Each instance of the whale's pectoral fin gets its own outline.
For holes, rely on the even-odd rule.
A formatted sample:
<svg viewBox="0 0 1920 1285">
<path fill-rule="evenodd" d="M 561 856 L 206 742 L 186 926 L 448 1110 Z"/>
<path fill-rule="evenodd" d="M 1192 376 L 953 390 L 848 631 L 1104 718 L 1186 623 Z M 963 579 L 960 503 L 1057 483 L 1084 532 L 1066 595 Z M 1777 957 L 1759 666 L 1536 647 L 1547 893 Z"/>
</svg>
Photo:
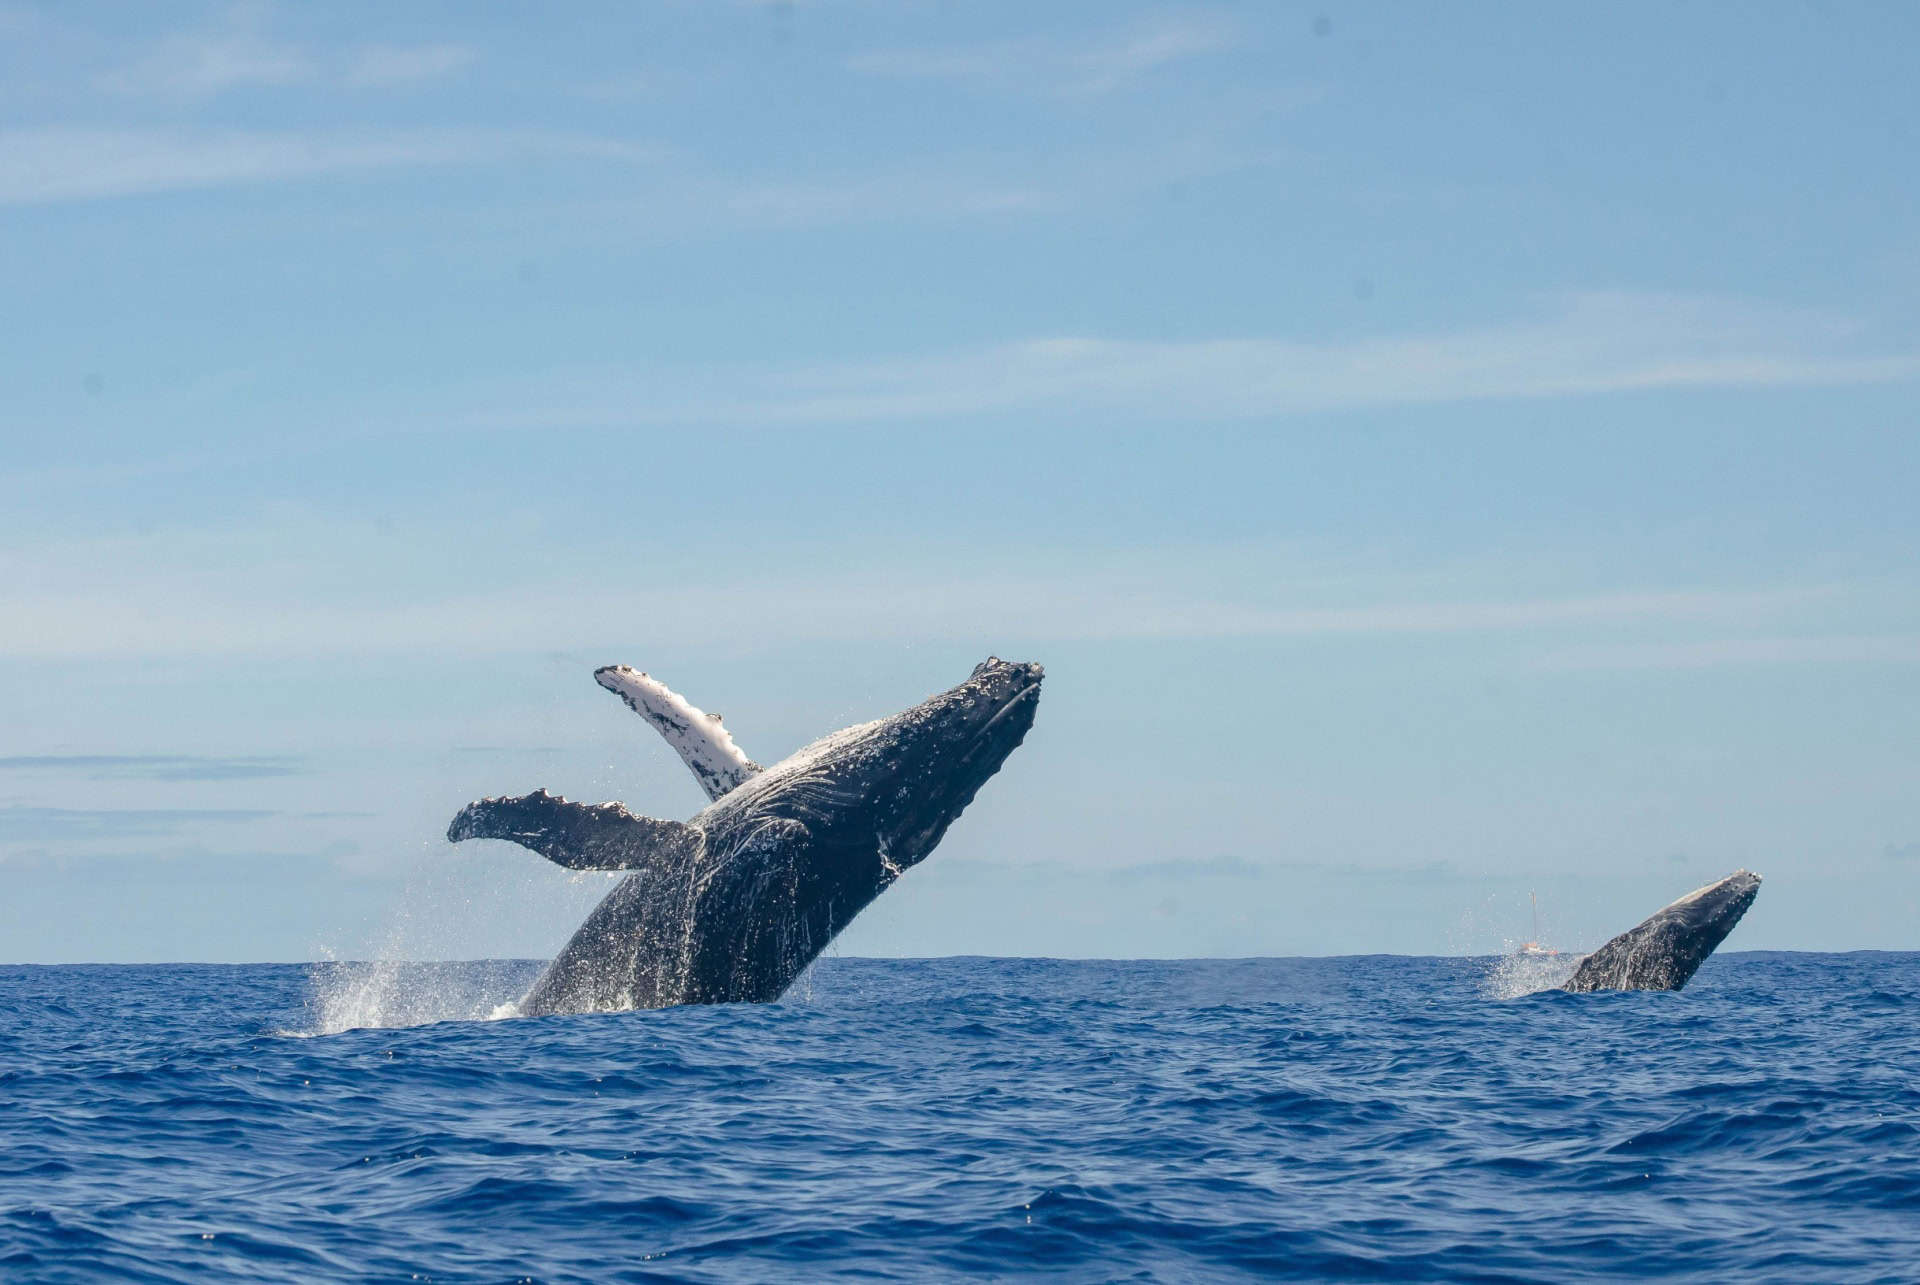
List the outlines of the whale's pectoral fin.
<svg viewBox="0 0 1920 1285">
<path fill-rule="evenodd" d="M 493 838 L 515 842 L 569 869 L 610 871 L 643 868 L 687 855 L 702 842 L 702 831 L 683 823 L 633 815 L 617 802 L 591 805 L 571 802 L 542 790 L 516 798 L 484 799 L 468 805 L 454 817 L 447 834 L 451 843 L 473 838 Z"/>
<path fill-rule="evenodd" d="M 711 800 L 716 800 L 762 770 L 737 747 L 718 716 L 705 713 L 650 675 L 623 665 L 602 667 L 594 672 L 597 684 L 620 696 L 627 705 L 656 727 L 692 770 Z"/>
</svg>

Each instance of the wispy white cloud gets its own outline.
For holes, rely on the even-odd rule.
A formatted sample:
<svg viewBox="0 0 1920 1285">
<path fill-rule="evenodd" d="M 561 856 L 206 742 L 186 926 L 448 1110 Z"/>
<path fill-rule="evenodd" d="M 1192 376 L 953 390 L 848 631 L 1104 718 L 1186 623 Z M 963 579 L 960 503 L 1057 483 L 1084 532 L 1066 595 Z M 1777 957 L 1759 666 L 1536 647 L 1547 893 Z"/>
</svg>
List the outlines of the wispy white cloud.
<svg viewBox="0 0 1920 1285">
<path fill-rule="evenodd" d="M 99 87 L 118 94 L 204 97 L 236 89 L 290 86 L 314 82 L 322 75 L 320 65 L 306 50 L 268 38 L 253 22 L 247 21 L 214 33 L 182 34 L 163 39 L 138 59 L 99 77 Z"/>
<path fill-rule="evenodd" d="M 152 130 L 48 127 L 0 131 L 0 205 L 49 203 L 290 180 L 354 171 L 489 163 L 556 156 L 635 160 L 652 158 L 651 149 L 614 140 L 523 131 L 429 130 L 346 133 L 275 133 L 251 131 Z"/>
<path fill-rule="evenodd" d="M 255 756 L 221 757 L 176 754 L 104 755 L 39 754 L 0 757 L 0 773 L 41 773 L 58 776 L 74 776 L 94 780 L 148 780 L 168 782 L 253 780 L 294 775 L 306 770 L 290 756 Z"/>
<path fill-rule="evenodd" d="M 515 406 L 511 390 L 489 389 L 484 409 L 454 418 L 473 427 L 526 428 L 703 422 L 774 425 L 904 423 L 991 414 L 1048 412 L 1123 421 L 1224 422 L 1366 407 L 1603 394 L 1649 390 L 1869 383 L 1920 377 L 1920 349 L 1864 342 L 1857 328 L 1830 316 L 1729 300 L 1658 294 L 1598 293 L 1574 296 L 1529 319 L 1431 332 L 1319 341 L 1266 337 L 1158 341 L 1062 336 L 893 360 L 798 367 L 753 366 L 693 371 L 572 371 L 565 380 L 569 400 L 555 400 L 545 379 L 540 404 Z"/>
<path fill-rule="evenodd" d="M 418 46 L 369 45 L 353 52 L 342 74 L 342 83 L 351 88 L 389 88 L 416 84 L 442 79 L 460 71 L 476 61 L 477 53 L 471 47 L 454 44 L 433 44 Z"/>
<path fill-rule="evenodd" d="M 269 588 L 253 601 L 226 593 L 160 593 L 114 595 L 69 593 L 17 599 L 0 627 L 0 656 L 9 659 L 156 656 L 488 654 L 548 650 L 557 620 L 580 646 L 670 640 L 675 645 L 755 649 L 765 643 L 979 639 L 1080 640 L 1243 638 L 1414 637 L 1442 634 L 1512 634 L 1559 629 L 1735 619 L 1776 604 L 1765 595 L 1697 593 L 1607 596 L 1550 600 L 1379 604 L 1358 608 L 1281 608 L 1179 594 L 1112 593 L 1060 581 L 959 582 L 936 580 L 888 585 L 776 581 L 661 589 L 615 599 L 587 583 L 439 599 L 309 605 L 286 601 Z"/>
<path fill-rule="evenodd" d="M 1179 18 L 1168 18 L 1068 55 L 1065 63 L 1073 70 L 1066 83 L 1070 93 L 1101 94 L 1120 89 L 1147 74 L 1172 63 L 1225 49 L 1231 44 L 1232 29 L 1223 21 L 1203 15 L 1189 15 Z"/>
<path fill-rule="evenodd" d="M 601 103 L 622 104 L 648 101 L 660 98 L 671 79 L 656 72 L 630 74 L 575 86 L 573 92 L 582 98 Z"/>
<path fill-rule="evenodd" d="M 99 88 L 121 95 L 200 99 L 235 90 L 305 86 L 356 89 L 385 89 L 418 84 L 447 77 L 469 65 L 477 54 L 468 46 L 444 43 L 413 46 L 374 44 L 337 51 L 277 39 L 268 31 L 270 11 L 260 5 L 242 4 L 229 9 L 212 29 L 178 33 L 161 39 L 138 58 L 97 78 Z"/>
<path fill-rule="evenodd" d="M 12 805 L 0 809 L 0 832 L 5 834 L 8 846 L 23 841 L 88 840 L 168 835 L 190 831 L 209 823 L 252 822 L 276 815 L 267 810 L 145 809 L 69 809 Z"/>
<path fill-rule="evenodd" d="M 817 226 L 912 217 L 966 217 L 1028 212 L 1061 207 L 1061 195 L 1046 185 L 948 174 L 896 173 L 828 181 L 751 183 L 710 193 L 711 202 L 732 219 L 758 226 Z"/>
<path fill-rule="evenodd" d="M 1228 48 L 1233 42 L 1233 27 L 1215 15 L 1190 13 L 1078 40 L 1062 38 L 1021 40 L 959 47 L 881 50 L 855 55 L 847 64 L 851 71 L 902 79 L 953 81 L 980 87 L 1073 96 L 1098 96 L 1118 91 L 1171 64 Z"/>
<path fill-rule="evenodd" d="M 423 558 L 417 571 L 343 590 L 324 567 L 366 561 L 370 535 L 351 527 L 283 530 L 270 519 L 260 528 L 188 531 L 0 554 L 0 574 L 13 586 L 0 627 L 0 659 L 112 656 L 333 655 L 538 651 L 550 648 L 556 621 L 579 646 L 670 640 L 676 645 L 752 650 L 770 642 L 1006 640 L 1413 638 L 1472 634 L 1645 638 L 1649 629 L 1755 632 L 1831 607 L 1839 591 L 1822 587 L 1468 596 L 1447 593 L 1444 580 L 1426 585 L 1339 576 L 1325 583 L 1284 572 L 1285 560 L 1256 550 L 1192 550 L 1151 560 L 1113 555 L 1051 560 L 1029 556 L 1021 568 L 987 575 L 963 567 L 881 566 L 796 575 L 787 567 L 688 578 L 663 567 L 645 594 L 608 593 L 598 576 L 489 558 L 498 570 L 485 590 L 434 590 L 428 569 L 460 560 L 454 554 L 432 555 L 433 531 L 377 538 Z M 1240 570 L 1203 584 L 1193 567 L 1230 565 Z"/>
<path fill-rule="evenodd" d="M 1282 157 L 1272 150 L 1247 149 L 1197 135 L 1183 138 L 1177 146 L 1083 149 L 1060 155 L 949 154 L 934 164 L 922 162 L 873 170 L 721 179 L 682 175 L 639 208 L 625 212 L 627 226 L 654 227 L 672 233 L 694 228 L 709 234 L 715 226 L 842 226 L 926 219 L 947 220 L 1064 213 L 1127 200 L 1148 190 L 1276 165 Z"/>
<path fill-rule="evenodd" d="M 1734 637 L 1699 640 L 1612 643 L 1555 649 L 1540 658 L 1536 667 L 1547 671 L 1684 670 L 1792 664 L 1920 664 L 1920 635 L 1839 635 L 1829 636 Z"/>
</svg>

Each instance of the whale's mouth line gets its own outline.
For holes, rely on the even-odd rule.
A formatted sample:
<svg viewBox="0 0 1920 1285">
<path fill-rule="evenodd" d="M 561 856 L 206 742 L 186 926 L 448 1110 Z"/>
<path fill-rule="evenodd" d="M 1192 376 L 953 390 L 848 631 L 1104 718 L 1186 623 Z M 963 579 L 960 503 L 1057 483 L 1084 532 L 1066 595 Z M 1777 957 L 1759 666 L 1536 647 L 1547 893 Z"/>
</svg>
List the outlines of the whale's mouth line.
<svg viewBox="0 0 1920 1285">
<path fill-rule="evenodd" d="M 1041 682 L 1035 681 L 1011 696 L 974 736 L 966 753 L 961 760 L 962 766 L 969 761 L 996 726 L 1004 720 L 1024 701 L 1030 698 L 1037 700 Z"/>
<path fill-rule="evenodd" d="M 1040 685 L 1038 680 L 1011 696 L 994 715 L 971 737 L 966 749 L 955 764 L 954 771 L 959 772 L 969 767 L 983 748 L 991 742 L 991 732 L 1021 705 L 1037 701 Z"/>
<path fill-rule="evenodd" d="M 970 799 L 981 782 L 972 780 L 968 774 L 982 750 L 993 742 L 992 732 L 1023 705 L 1031 705 L 1037 702 L 1041 684 L 1037 679 L 1009 697 L 994 714 L 968 741 L 965 748 L 950 770 L 953 778 L 962 783 L 965 799 Z M 952 797 L 936 797 L 919 802 L 902 820 L 900 829 L 906 834 L 921 826 L 929 810 L 935 814 L 952 810 Z M 998 760 L 988 770 L 989 777 L 998 767 Z M 891 864 L 891 858 L 883 857 L 883 862 Z"/>
</svg>

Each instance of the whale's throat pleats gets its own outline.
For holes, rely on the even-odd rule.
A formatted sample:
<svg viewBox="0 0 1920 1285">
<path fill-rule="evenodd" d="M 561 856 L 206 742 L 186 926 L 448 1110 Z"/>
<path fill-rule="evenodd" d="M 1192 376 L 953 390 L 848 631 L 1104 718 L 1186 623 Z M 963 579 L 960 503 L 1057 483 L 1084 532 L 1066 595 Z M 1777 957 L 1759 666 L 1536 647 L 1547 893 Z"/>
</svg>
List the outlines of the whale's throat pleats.
<svg viewBox="0 0 1920 1285">
<path fill-rule="evenodd" d="M 583 805 L 540 790 L 527 796 L 482 800 L 468 805 L 454 818 L 447 835 L 453 843 L 472 838 L 493 838 L 515 842 L 569 869 L 612 871 L 659 867 L 684 860 L 696 854 L 703 841 L 702 830 L 684 823 L 635 815 L 618 803 Z"/>
<path fill-rule="evenodd" d="M 763 769 L 736 746 L 718 715 L 707 714 L 646 673 L 624 665 L 602 667 L 594 672 L 597 684 L 619 696 L 631 708 L 654 726 L 688 765 L 712 801 L 718 799 Z"/>
</svg>

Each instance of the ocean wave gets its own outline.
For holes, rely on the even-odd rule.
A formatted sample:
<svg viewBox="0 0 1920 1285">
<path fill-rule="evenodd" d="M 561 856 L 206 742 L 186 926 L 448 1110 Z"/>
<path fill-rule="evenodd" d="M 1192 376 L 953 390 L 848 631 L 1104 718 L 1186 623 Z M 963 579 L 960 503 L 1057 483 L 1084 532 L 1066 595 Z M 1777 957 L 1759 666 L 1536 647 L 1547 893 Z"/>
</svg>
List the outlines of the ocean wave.
<svg viewBox="0 0 1920 1285">
<path fill-rule="evenodd" d="M 1920 1256 L 1920 1093 L 1908 1069 L 1920 1056 L 1920 956 L 1717 955 L 1681 994 L 1496 996 L 1497 962 L 1390 958 L 1159 963 L 823 960 L 805 992 L 779 1004 L 497 1021 L 539 964 L 0 969 L 0 1279 L 291 1280 L 326 1278 L 756 1280 L 854 1271 L 879 1279 L 1040 1274 L 1066 1278 L 1885 1279 Z"/>
</svg>

